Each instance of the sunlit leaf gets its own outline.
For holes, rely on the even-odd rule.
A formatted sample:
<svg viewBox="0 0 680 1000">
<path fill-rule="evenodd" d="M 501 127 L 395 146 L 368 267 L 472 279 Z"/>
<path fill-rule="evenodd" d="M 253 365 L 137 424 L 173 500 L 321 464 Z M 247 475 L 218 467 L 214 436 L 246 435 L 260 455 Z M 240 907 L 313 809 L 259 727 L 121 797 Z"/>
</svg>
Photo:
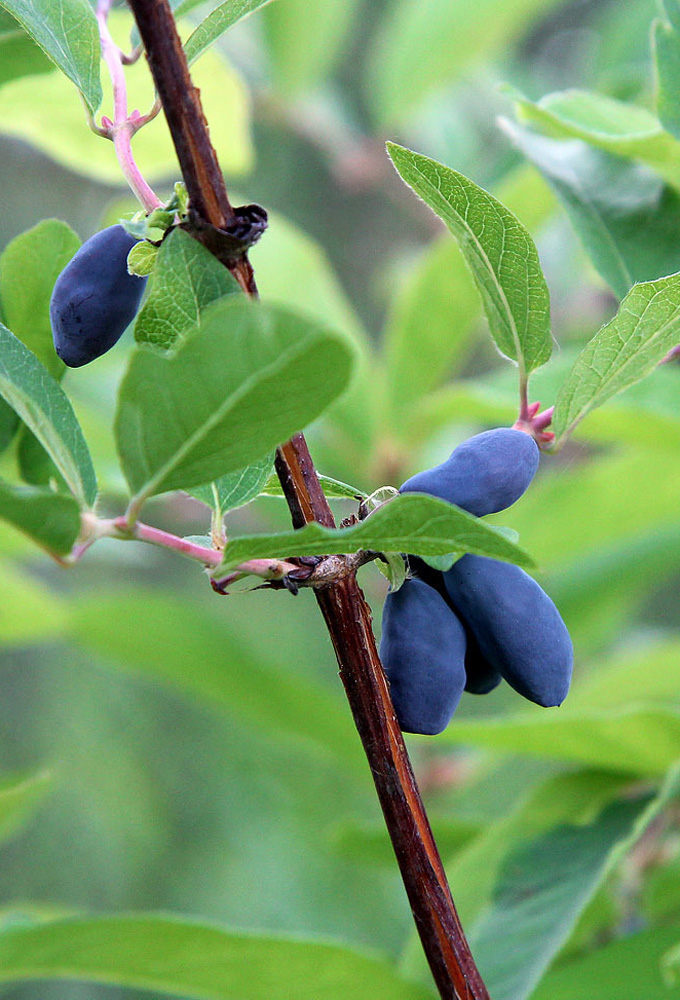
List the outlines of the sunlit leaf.
<svg viewBox="0 0 680 1000">
<path fill-rule="evenodd" d="M 529 556 L 500 532 L 456 507 L 436 498 L 419 494 L 403 494 L 378 508 L 363 521 L 349 528 L 332 529 L 313 522 L 298 530 L 269 535 L 256 535 L 232 539 L 228 544 L 222 569 L 230 569 L 246 560 L 257 558 L 282 558 L 292 556 L 352 553 L 364 549 L 389 552 L 407 552 L 426 555 L 445 554 L 452 551 L 471 552 L 527 566 L 533 565 Z"/>
<path fill-rule="evenodd" d="M 239 296 L 227 296 L 214 304 L 196 329 L 170 358 L 141 348 L 133 357 L 121 387 L 115 430 L 123 469 L 132 491 L 145 497 L 172 489 L 189 489 L 245 467 L 312 421 L 348 385 L 353 357 L 349 341 L 312 322 L 283 310 L 252 303 Z"/>
<path fill-rule="evenodd" d="M 100 63 L 101 53 L 98 25 L 91 5 L 85 0 L 2 0 L 2 4 L 23 26 L 48 56 L 79 89 L 90 111 L 95 112 L 101 103 Z"/>
<path fill-rule="evenodd" d="M 184 332 L 196 326 L 202 312 L 208 305 L 222 296 L 240 293 L 240 287 L 228 270 L 204 246 L 180 229 L 174 229 L 162 243 L 155 264 L 149 293 L 135 321 L 134 334 L 138 343 L 147 343 L 162 349 L 176 347 Z"/>
<path fill-rule="evenodd" d="M 458 241 L 480 293 L 491 332 L 501 352 L 518 363 L 521 381 L 530 372 L 547 361 L 551 353 L 549 293 L 534 243 L 524 226 L 495 198 L 461 174 L 433 160 L 388 142 L 388 152 L 402 178 L 443 220 Z"/>
<path fill-rule="evenodd" d="M 0 393 L 33 432 L 55 463 L 80 505 L 87 506 L 94 502 L 97 491 L 96 480 L 89 452 L 79 424 L 68 399 L 59 385 L 28 349 L 8 330 L 0 323 Z"/>
<path fill-rule="evenodd" d="M 0 479 L 0 519 L 7 521 L 49 552 L 63 555 L 70 551 L 80 531 L 80 509 L 76 500 L 72 497 L 62 494 L 57 494 L 47 489 L 13 486 Z"/>
<path fill-rule="evenodd" d="M 557 397 L 553 425 L 557 441 L 567 436 L 588 413 L 616 394 L 649 374 L 654 368 L 680 340 L 680 275 L 676 274 L 634 286 L 623 301 L 616 316 L 597 333 L 580 354 Z"/>
<path fill-rule="evenodd" d="M 236 932 L 211 925 L 169 916 L 142 915 L 67 919 L 30 926 L 8 926 L 0 931 L 0 981 L 7 983 L 39 979 L 77 980 L 103 983 L 204 1000 L 288 1000 L 292 998 L 317 997 L 322 988 L 324 1000 L 419 1000 L 431 1000 L 432 991 L 402 979 L 384 959 L 332 944 Z M 178 960 L 178 956 L 190 956 L 190 960 Z"/>
</svg>

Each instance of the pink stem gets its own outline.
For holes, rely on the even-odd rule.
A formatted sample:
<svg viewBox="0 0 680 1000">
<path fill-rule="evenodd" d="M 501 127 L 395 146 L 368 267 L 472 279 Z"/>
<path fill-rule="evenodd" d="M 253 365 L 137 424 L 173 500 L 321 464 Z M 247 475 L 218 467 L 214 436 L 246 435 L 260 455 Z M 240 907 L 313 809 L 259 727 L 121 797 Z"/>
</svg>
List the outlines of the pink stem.
<svg viewBox="0 0 680 1000">
<path fill-rule="evenodd" d="M 222 562 L 223 554 L 219 551 L 201 546 L 167 532 L 136 521 L 131 530 L 125 517 L 118 517 L 112 523 L 112 527 L 124 537 L 135 539 L 160 546 L 201 562 L 204 566 L 216 567 Z"/>
<path fill-rule="evenodd" d="M 132 153 L 131 140 L 139 125 L 129 119 L 127 108 L 127 92 L 122 53 L 111 36 L 107 22 L 111 0 L 99 0 L 96 13 L 99 25 L 102 55 L 108 67 L 113 89 L 114 115 L 110 132 L 112 136 L 117 157 L 123 174 L 131 189 L 148 213 L 163 204 L 141 174 Z"/>
</svg>

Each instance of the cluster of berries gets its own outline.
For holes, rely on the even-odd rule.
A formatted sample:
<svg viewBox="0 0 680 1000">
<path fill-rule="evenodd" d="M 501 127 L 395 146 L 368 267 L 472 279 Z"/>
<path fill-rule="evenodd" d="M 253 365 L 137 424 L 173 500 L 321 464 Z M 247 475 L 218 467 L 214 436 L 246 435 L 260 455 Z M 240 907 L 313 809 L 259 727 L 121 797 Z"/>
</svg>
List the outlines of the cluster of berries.
<svg viewBox="0 0 680 1000">
<path fill-rule="evenodd" d="M 503 679 L 528 700 L 546 707 L 559 705 L 567 695 L 572 673 L 573 650 L 568 631 L 554 603 L 533 578 L 516 565 L 468 554 L 457 560 L 447 572 L 438 572 L 417 558 L 410 557 L 412 577 L 397 591 L 386 596 L 380 651 L 400 727 L 406 732 L 435 735 L 447 727 L 464 690 L 481 695 L 494 689 Z M 402 485 L 399 492 L 419 492 L 441 498 L 479 517 L 506 509 L 523 496 L 538 468 L 539 450 L 533 438 L 519 429 L 501 428 L 479 434 L 459 446 L 443 464 L 413 476 Z"/>
</svg>

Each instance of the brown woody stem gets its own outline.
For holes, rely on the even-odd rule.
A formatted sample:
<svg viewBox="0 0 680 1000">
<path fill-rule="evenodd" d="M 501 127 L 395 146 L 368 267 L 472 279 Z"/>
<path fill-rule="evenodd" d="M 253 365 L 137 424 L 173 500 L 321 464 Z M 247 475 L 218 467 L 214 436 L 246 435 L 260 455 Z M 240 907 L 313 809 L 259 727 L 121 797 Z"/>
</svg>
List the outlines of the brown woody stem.
<svg viewBox="0 0 680 1000">
<path fill-rule="evenodd" d="M 315 592 L 332 640 L 349 703 L 366 753 L 423 947 L 442 1000 L 489 1000 L 488 993 L 476 967 L 455 909 L 444 871 L 394 712 L 375 643 L 370 610 L 353 575 Z M 193 87 L 167 0 L 128 0 L 138 24 L 156 86 L 166 114 L 191 203 L 206 221 L 223 229 L 234 218 L 215 153 L 210 143 L 197 89 Z M 299 434 L 277 450 L 276 468 L 296 528 L 314 520 L 331 528 L 336 525 L 303 436 Z M 247 293 L 254 294 L 254 281 L 246 259 L 246 268 L 238 277 Z"/>
</svg>

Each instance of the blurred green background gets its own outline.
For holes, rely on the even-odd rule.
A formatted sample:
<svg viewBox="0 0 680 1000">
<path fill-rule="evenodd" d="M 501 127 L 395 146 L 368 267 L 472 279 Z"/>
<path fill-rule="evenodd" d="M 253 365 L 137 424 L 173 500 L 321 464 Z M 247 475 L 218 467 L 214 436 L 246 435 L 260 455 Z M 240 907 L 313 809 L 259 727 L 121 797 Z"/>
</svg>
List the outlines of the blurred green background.
<svg viewBox="0 0 680 1000">
<path fill-rule="evenodd" d="M 246 928 L 332 940 L 385 953 L 410 976 L 424 976 L 408 909 L 313 595 L 261 592 L 218 598 L 198 568 L 141 545 L 102 542 L 68 573 L 51 564 L 17 534 L 0 528 L 0 747 L 5 781 L 47 772 L 34 786 L 38 801 L 0 849 L 0 904 L 10 922 L 34 914 L 163 910 Z M 658 8 L 648 0 L 302 0 L 276 0 L 221 38 L 199 82 L 230 191 L 271 211 L 271 229 L 251 254 L 263 297 L 289 302 L 352 334 L 365 357 L 355 388 L 308 435 L 320 471 L 370 491 L 443 459 L 457 443 L 478 430 L 515 420 L 514 374 L 492 347 L 475 292 L 452 239 L 398 179 L 383 150 L 387 137 L 441 160 L 498 194 L 536 239 L 551 291 L 556 348 L 554 361 L 533 380 L 532 396 L 549 406 L 575 351 L 614 313 L 617 299 L 593 266 L 553 193 L 498 127 L 497 116 L 515 117 L 505 82 L 535 101 L 549 91 L 579 88 L 653 108 L 654 82 L 648 33 Z M 494 926 L 483 914 L 498 911 L 503 859 L 563 823 L 589 824 L 603 855 L 573 908 L 560 904 L 561 924 L 537 965 L 557 964 L 542 988 L 527 980 L 507 997 L 680 996 L 659 977 L 659 955 L 680 938 L 680 860 L 675 791 L 624 852 L 630 816 L 614 830 L 597 819 L 622 790 L 649 795 L 680 754 L 679 728 L 667 721 L 680 702 L 678 592 L 680 581 L 680 400 L 677 364 L 669 365 L 591 418 L 557 457 L 546 456 L 530 493 L 497 521 L 517 529 L 570 628 L 576 645 L 575 688 L 561 715 L 534 710 L 504 686 L 483 699 L 466 695 L 446 735 L 409 743 L 467 928 L 475 925 L 480 961 L 493 978 Z M 113 148 L 87 132 L 75 89 L 53 72 L 4 80 L 0 68 L 1 245 L 47 216 L 65 219 L 84 239 L 134 206 L 116 176 Z M 115 390 L 132 343 L 129 334 L 107 357 L 65 377 L 105 487 L 102 511 L 119 514 L 126 504 L 111 433 Z M 102 986 L 42 983 L 0 988 L 7 1000 L 85 1000 L 156 995 Z M 144 519 L 182 534 L 205 532 L 210 512 L 182 494 L 153 501 Z M 156 122 L 138 159 L 161 195 L 178 178 Z M 267 497 L 229 515 L 232 533 L 288 524 L 283 502 Z M 642 991 L 607 993 L 606 966 L 641 975 Z M 361 573 L 378 625 L 386 583 L 371 565 Z M 574 856 L 563 843 L 553 854 L 543 851 L 546 874 L 559 883 Z M 528 941 L 514 943 L 518 966 L 525 968 L 533 952 Z M 613 952 L 633 934 L 636 960 Z"/>
</svg>

